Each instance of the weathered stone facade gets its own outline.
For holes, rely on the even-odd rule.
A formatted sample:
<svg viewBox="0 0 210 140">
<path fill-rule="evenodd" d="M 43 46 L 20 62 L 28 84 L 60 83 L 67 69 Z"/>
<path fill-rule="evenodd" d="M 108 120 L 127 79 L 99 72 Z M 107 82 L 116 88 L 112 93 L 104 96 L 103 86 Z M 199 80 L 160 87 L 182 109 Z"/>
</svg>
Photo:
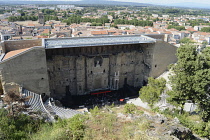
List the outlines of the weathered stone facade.
<svg viewBox="0 0 210 140">
<path fill-rule="evenodd" d="M 81 47 L 77 48 L 53 49 L 46 50 L 47 58 L 47 62 L 50 81 L 50 86 L 51 94 L 55 96 L 66 96 L 63 94 L 68 92 L 72 95 L 82 95 L 91 91 L 107 89 L 116 90 L 123 87 L 124 84 L 128 84 L 135 87 L 141 87 L 144 80 L 147 80 L 150 70 L 151 70 L 150 65 L 152 61 L 152 55 L 154 44 L 128 44 L 124 45 L 104 46 Z"/>
<path fill-rule="evenodd" d="M 29 90 L 38 93 L 45 93 L 49 95 L 49 82 L 47 72 L 46 60 L 45 49 L 42 47 L 34 47 L 13 57 L 9 58 L 4 61 L 3 60 L 0 64 L 0 71 L 1 71 L 0 75 L 4 92 L 8 92 L 9 90 L 13 90 L 14 85 L 16 84 L 20 85 Z"/>
<path fill-rule="evenodd" d="M 177 59 L 175 55 L 176 47 L 162 41 L 150 38 L 137 36 L 126 36 L 114 37 L 110 36 L 108 37 L 73 38 L 61 39 L 46 39 L 42 41 L 42 47 L 34 47 L 1 62 L 0 63 L 2 85 L 5 92 L 9 89 L 7 85 L 13 82 L 23 86 L 27 89 L 40 94 L 45 93 L 57 99 L 61 99 L 68 94 L 73 95 L 81 95 L 88 94 L 91 92 L 99 90 L 117 90 L 123 87 L 124 83 L 134 87 L 141 87 L 147 80 L 149 76 L 157 77 L 167 69 L 167 65 L 171 63 L 175 63 Z M 7 48 L 10 48 L 13 44 Z"/>
</svg>

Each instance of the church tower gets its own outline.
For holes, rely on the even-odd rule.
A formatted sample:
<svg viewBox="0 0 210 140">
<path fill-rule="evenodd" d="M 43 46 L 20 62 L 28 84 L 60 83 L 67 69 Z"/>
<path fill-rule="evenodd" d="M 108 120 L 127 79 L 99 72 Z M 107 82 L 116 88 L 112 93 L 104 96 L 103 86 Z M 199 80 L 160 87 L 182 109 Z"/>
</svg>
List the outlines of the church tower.
<svg viewBox="0 0 210 140">
<path fill-rule="evenodd" d="M 44 18 L 44 14 L 43 13 L 39 13 L 38 16 L 38 20 L 40 24 L 44 24 L 45 23 Z"/>
</svg>

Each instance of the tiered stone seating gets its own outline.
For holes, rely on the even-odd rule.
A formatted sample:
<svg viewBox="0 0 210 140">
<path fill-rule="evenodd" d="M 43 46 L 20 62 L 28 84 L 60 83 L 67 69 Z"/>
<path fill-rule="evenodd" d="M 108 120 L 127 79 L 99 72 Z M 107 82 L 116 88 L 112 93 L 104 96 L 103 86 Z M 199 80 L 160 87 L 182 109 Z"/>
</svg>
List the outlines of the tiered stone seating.
<svg viewBox="0 0 210 140">
<path fill-rule="evenodd" d="M 23 93 L 27 98 L 27 96 L 31 96 L 31 99 L 30 97 L 29 101 L 26 102 L 27 105 L 31 105 L 30 106 L 29 108 L 33 111 L 38 111 L 42 112 L 47 113 L 47 111 L 44 106 L 41 99 L 40 95 L 37 94 L 32 92 L 25 89 L 23 89 Z"/>
<path fill-rule="evenodd" d="M 62 108 L 60 107 L 55 106 L 51 106 L 54 111 L 56 114 L 57 115 L 61 118 L 70 118 L 77 114 L 83 114 L 80 112 L 75 110 Z"/>
<path fill-rule="evenodd" d="M 43 102 L 40 95 L 37 94 L 32 92 L 25 89 L 23 89 L 23 94 L 25 97 L 30 96 L 32 97 L 25 103 L 28 105 L 30 105 L 30 109 L 33 111 L 39 111 L 43 113 L 45 113 L 51 116 L 51 117 L 57 115 L 61 118 L 70 118 L 77 114 L 83 114 L 80 112 L 75 110 L 62 108 L 51 104 L 50 100 L 47 100 L 44 104 Z"/>
</svg>

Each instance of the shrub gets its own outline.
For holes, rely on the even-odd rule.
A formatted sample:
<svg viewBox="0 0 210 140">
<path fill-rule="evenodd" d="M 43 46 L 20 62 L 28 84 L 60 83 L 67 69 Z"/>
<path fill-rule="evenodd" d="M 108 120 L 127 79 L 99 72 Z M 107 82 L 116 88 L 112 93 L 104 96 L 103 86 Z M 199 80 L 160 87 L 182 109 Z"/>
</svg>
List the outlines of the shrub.
<svg viewBox="0 0 210 140">
<path fill-rule="evenodd" d="M 159 112 L 160 107 L 159 109 L 159 107 L 152 108 L 152 111 L 155 112 Z"/>
<path fill-rule="evenodd" d="M 70 135 L 72 135 L 72 139 L 74 140 L 78 140 L 83 138 L 84 134 L 85 127 L 84 122 L 84 117 L 83 119 L 82 115 L 78 114 L 79 115 L 76 115 L 72 118 L 68 119 L 68 122 L 67 129 L 71 130 L 70 131 Z"/>
<path fill-rule="evenodd" d="M 140 110 L 137 110 L 137 114 L 141 115 L 144 114 L 144 111 Z"/>
<path fill-rule="evenodd" d="M 53 123 L 52 125 L 48 125 L 48 124 L 43 126 L 39 131 L 39 132 L 31 136 L 31 139 L 34 140 L 47 140 L 45 139 L 54 140 L 70 140 L 68 139 L 75 140 L 79 140 L 83 138 L 85 133 L 84 131 L 85 127 L 84 122 L 85 119 L 84 116 L 79 114 L 80 115 L 75 115 L 75 116 L 69 119 L 61 119 L 59 118 L 57 122 Z"/>
<path fill-rule="evenodd" d="M 96 105 L 93 109 L 90 109 L 91 114 L 94 116 L 98 114 L 99 113 L 99 109 Z"/>
<path fill-rule="evenodd" d="M 145 132 L 150 128 L 151 121 L 146 120 L 142 120 L 141 123 L 138 124 L 138 126 L 140 130 L 140 131 Z"/>
<path fill-rule="evenodd" d="M 24 114 L 20 114 L 15 117 L 15 118 L 11 116 L 8 116 L 8 112 L 4 109 L 0 109 L 0 139 L 10 139 L 15 140 L 24 139 L 28 138 L 28 134 L 29 135 L 38 131 L 38 130 L 44 122 L 43 120 L 35 119 L 31 117 Z"/>
<path fill-rule="evenodd" d="M 124 107 L 124 111 L 125 113 L 134 114 L 136 112 L 137 108 L 134 104 L 130 103 L 132 104 L 126 104 Z"/>
</svg>

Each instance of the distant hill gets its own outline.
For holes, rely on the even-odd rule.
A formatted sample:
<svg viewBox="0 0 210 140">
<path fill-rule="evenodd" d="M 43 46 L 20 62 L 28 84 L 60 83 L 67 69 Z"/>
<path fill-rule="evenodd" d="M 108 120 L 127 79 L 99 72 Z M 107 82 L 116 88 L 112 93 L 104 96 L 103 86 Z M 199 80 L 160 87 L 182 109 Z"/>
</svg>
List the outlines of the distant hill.
<svg viewBox="0 0 210 140">
<path fill-rule="evenodd" d="M 180 7 L 196 8 L 203 8 L 210 9 L 210 4 L 205 4 L 193 2 L 194 3 L 188 2 L 185 2 L 181 3 L 176 3 L 169 6 Z"/>
<path fill-rule="evenodd" d="M 82 5 L 80 4 L 89 5 L 125 5 L 146 6 L 151 6 L 152 4 L 139 3 L 131 2 L 123 2 L 115 1 L 99 0 L 90 0 L 74 1 L 47 1 L 48 0 L 44 1 L 29 1 L 31 0 L 26 1 L 22 1 L 16 0 L 18 1 L 10 0 L 6 0 L 8 1 L 2 0 L 0 0 L 0 4 L 14 4 L 12 5 L 19 4 L 78 4 Z"/>
<path fill-rule="evenodd" d="M 146 6 L 153 5 L 151 4 L 142 3 L 130 2 L 124 2 L 114 1 L 100 0 L 81 0 L 83 1 L 78 1 L 78 3 L 85 4 L 97 4 L 112 5 L 131 5 L 142 6 L 142 5 Z"/>
<path fill-rule="evenodd" d="M 98 0 L 88 0 L 74 1 L 70 1 L 64 0 L 66 1 L 50 0 L 52 1 L 44 0 L 41 1 L 37 0 L 15 0 L 17 1 L 11 0 L 0 0 L 0 5 L 11 5 L 28 4 L 62 4 L 66 4 L 83 5 L 120 5 L 129 6 L 127 5 L 134 6 L 167 6 L 180 7 L 197 8 L 205 8 L 210 9 L 210 4 L 204 4 L 196 2 L 193 3 L 189 2 L 178 3 L 170 4 L 166 4 L 162 3 L 158 4 L 159 3 L 153 4 L 142 3 L 132 2 L 124 2 L 116 1 Z"/>
</svg>

